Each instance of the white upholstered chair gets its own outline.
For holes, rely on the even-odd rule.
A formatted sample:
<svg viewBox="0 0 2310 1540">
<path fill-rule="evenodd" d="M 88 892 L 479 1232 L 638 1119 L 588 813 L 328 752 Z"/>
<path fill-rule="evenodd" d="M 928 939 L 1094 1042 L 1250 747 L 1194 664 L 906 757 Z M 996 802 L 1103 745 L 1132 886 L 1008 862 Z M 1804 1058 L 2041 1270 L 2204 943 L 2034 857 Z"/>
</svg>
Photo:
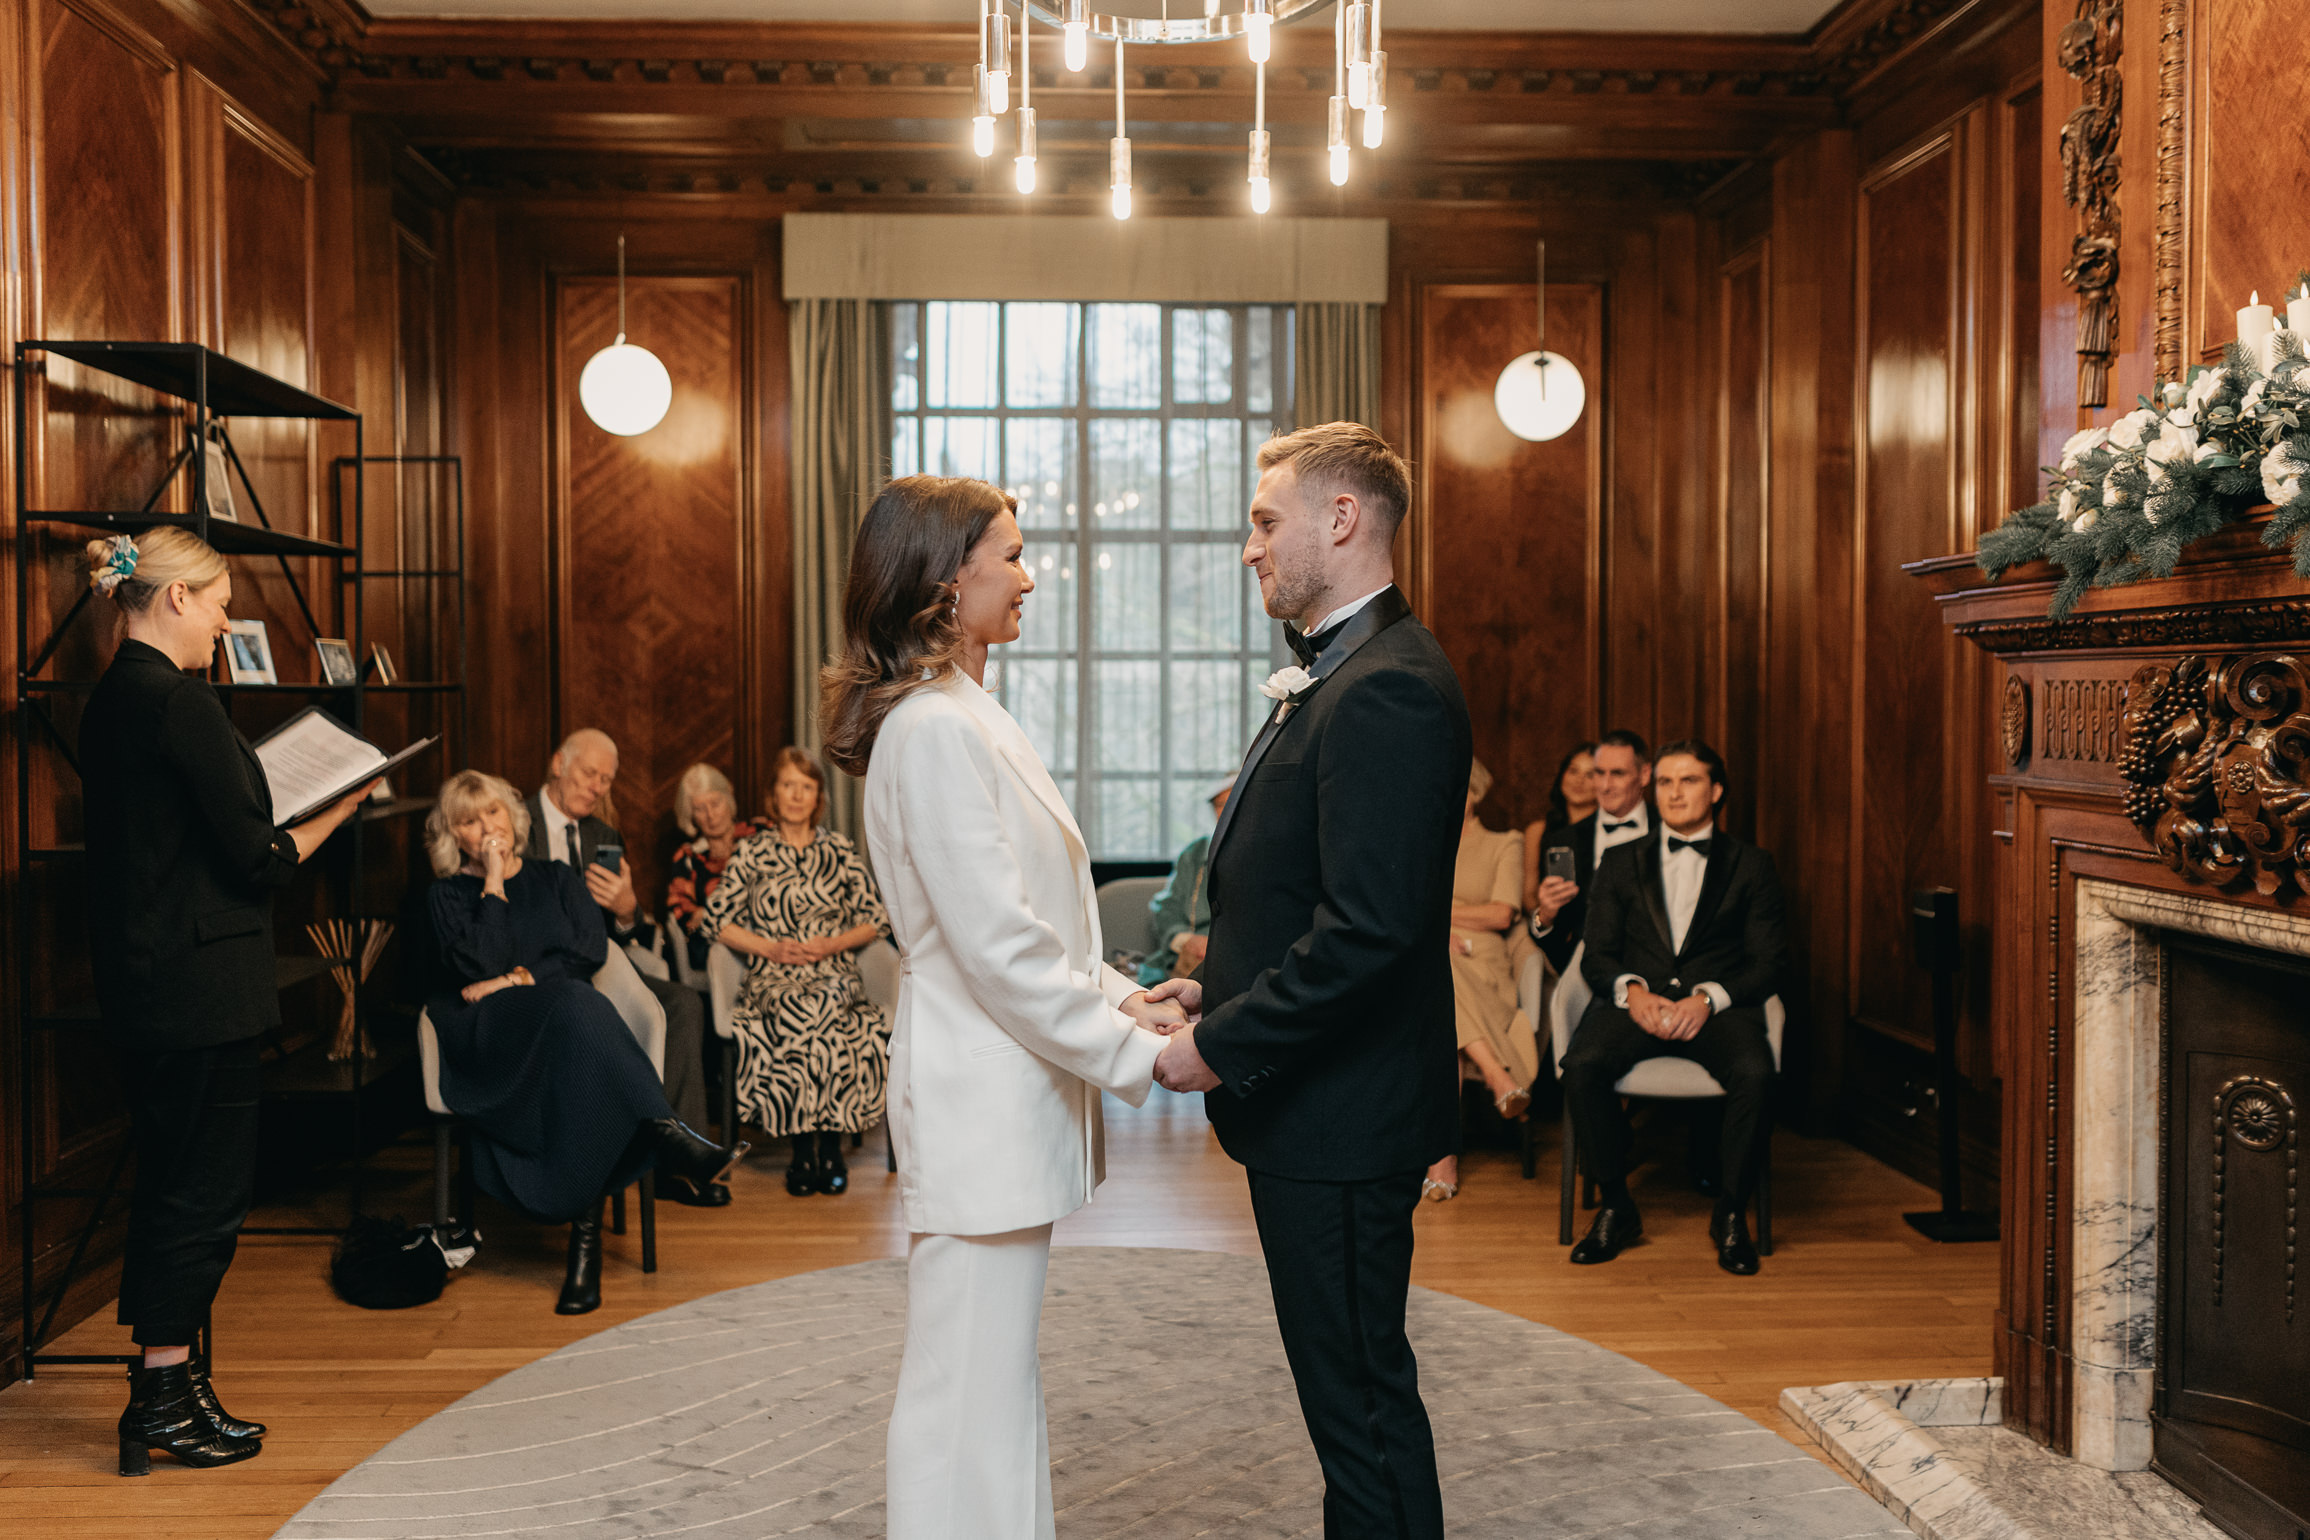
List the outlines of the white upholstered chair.
<svg viewBox="0 0 2310 1540">
<path fill-rule="evenodd" d="M 733 1016 L 748 968 L 745 959 L 725 945 L 717 944 L 709 949 L 708 965 L 703 976 L 709 999 L 709 1019 L 721 1051 L 721 1112 L 724 1143 L 737 1138 L 736 1066 L 737 1062 Z M 859 951 L 858 958 L 866 999 L 890 1017 L 895 1011 L 901 971 L 901 957 L 891 941 L 877 938 Z M 895 1171 L 895 1150 L 889 1150 L 886 1119 L 886 1168 Z M 688 971 L 684 957 L 685 983 L 698 976 Z M 854 1146 L 863 1142 L 863 1133 L 854 1139 Z"/>
<path fill-rule="evenodd" d="M 1724 1089 L 1703 1067 L 1688 1059 L 1666 1056 L 1640 1061 L 1614 1087 L 1622 1096 L 1674 1100 L 1694 1100 L 1724 1097 Z M 1581 970 L 1585 944 L 1574 951 L 1565 975 L 1557 983 L 1548 1000 L 1548 1020 L 1556 1072 L 1561 1079 L 1563 1059 L 1593 995 Z M 1570 1245 L 1574 1240 L 1576 1189 L 1579 1182 L 1572 1116 L 1568 1104 L 1563 1119 L 1559 1244 Z M 1756 1196 L 1759 1251 L 1766 1256 L 1773 1254 L 1769 1115 L 1763 1129 L 1764 1149 L 1760 1151 Z M 1776 1074 L 1780 1066 L 1785 1022 L 1785 1009 L 1777 994 L 1764 1004 L 1767 1034 Z"/>
<path fill-rule="evenodd" d="M 1127 953 L 1142 960 L 1160 946 L 1164 938 L 1154 936 L 1151 903 L 1168 881 L 1168 877 L 1116 878 L 1098 886 L 1096 893 L 1099 922 L 1107 960 L 1112 962 L 1118 953 Z"/>
</svg>

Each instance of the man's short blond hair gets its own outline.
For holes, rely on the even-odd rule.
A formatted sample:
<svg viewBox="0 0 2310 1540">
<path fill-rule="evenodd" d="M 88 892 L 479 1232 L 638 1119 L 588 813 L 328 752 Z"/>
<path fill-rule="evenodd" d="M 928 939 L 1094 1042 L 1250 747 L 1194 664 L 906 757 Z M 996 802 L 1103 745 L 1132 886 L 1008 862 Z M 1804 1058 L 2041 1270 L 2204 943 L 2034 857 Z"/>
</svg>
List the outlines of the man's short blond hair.
<svg viewBox="0 0 2310 1540">
<path fill-rule="evenodd" d="M 1302 486 L 1317 496 L 1356 495 L 1377 521 L 1383 538 L 1390 541 L 1408 511 L 1411 489 L 1408 465 L 1377 432 L 1357 422 L 1337 421 L 1300 429 L 1267 441 L 1258 451 L 1257 462 L 1262 472 L 1285 463 L 1293 468 Z"/>
</svg>

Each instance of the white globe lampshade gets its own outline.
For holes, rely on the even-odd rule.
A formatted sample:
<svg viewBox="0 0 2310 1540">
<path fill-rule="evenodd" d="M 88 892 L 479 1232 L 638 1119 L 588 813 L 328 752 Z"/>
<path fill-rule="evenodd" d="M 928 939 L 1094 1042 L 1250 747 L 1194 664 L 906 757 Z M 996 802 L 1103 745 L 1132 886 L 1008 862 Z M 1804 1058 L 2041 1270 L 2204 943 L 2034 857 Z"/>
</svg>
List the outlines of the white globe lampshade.
<svg viewBox="0 0 2310 1540">
<path fill-rule="evenodd" d="M 1581 416 L 1586 402 L 1585 385 L 1577 366 L 1555 352 L 1522 353 L 1501 372 L 1495 387 L 1495 408 L 1503 424 L 1518 437 L 1535 442 L 1551 441 L 1568 431 Z"/>
<path fill-rule="evenodd" d="M 623 437 L 645 433 L 659 424 L 670 409 L 673 385 L 665 365 L 647 349 L 624 342 L 622 337 L 598 352 L 583 366 L 578 386 L 581 403 L 588 417 L 603 430 Z"/>
</svg>

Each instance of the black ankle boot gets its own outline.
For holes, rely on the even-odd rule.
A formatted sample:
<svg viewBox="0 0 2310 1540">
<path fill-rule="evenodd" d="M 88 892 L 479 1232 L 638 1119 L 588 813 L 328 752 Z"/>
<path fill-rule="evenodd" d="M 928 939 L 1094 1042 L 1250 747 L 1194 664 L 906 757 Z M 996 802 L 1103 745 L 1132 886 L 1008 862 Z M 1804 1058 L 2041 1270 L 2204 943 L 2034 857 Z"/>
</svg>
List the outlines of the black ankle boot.
<svg viewBox="0 0 2310 1540">
<path fill-rule="evenodd" d="M 153 1368 L 139 1367 L 130 1369 L 131 1399 L 118 1424 L 120 1475 L 141 1477 L 150 1473 L 150 1451 L 158 1449 L 195 1468 L 208 1468 L 241 1462 L 262 1452 L 257 1440 L 231 1438 L 221 1432 L 194 1398 L 192 1371 L 188 1363 Z"/>
<path fill-rule="evenodd" d="M 601 1303 L 602 1244 L 601 1239 L 602 1203 L 598 1199 L 591 1211 L 571 1223 L 566 1278 L 554 1312 L 561 1315 L 576 1315 L 593 1312 Z"/>
<path fill-rule="evenodd" d="M 195 1362 L 191 1366 L 192 1393 L 195 1401 L 221 1433 L 230 1438 L 244 1440 L 261 1439 L 267 1431 L 266 1425 L 232 1417 L 222 1406 L 216 1395 L 206 1365 Z"/>
<path fill-rule="evenodd" d="M 819 1134 L 819 1164 L 817 1191 L 827 1195 L 839 1195 L 846 1191 L 849 1183 L 849 1174 L 843 1151 L 844 1134 L 839 1130 L 829 1130 Z"/>
<path fill-rule="evenodd" d="M 662 1181 L 686 1185 L 692 1198 L 711 1202 L 709 1194 L 713 1185 L 723 1181 L 752 1146 L 743 1140 L 726 1147 L 716 1146 L 674 1118 L 654 1120 L 644 1130 L 655 1141 L 655 1171 Z"/>
<path fill-rule="evenodd" d="M 792 1139 L 792 1158 L 786 1173 L 786 1189 L 790 1195 L 799 1197 L 812 1194 L 818 1190 L 819 1172 L 817 1141 L 815 1133 L 805 1132 L 795 1134 Z"/>
</svg>

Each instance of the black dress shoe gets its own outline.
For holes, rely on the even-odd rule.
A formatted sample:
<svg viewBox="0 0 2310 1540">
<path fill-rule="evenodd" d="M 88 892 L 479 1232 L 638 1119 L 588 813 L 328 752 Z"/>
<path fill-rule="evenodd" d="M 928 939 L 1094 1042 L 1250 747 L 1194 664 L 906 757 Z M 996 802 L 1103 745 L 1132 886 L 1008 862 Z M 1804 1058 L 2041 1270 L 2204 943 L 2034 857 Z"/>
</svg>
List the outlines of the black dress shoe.
<svg viewBox="0 0 2310 1540">
<path fill-rule="evenodd" d="M 221 1432 L 193 1396 L 191 1365 L 181 1363 L 164 1367 L 130 1369 L 131 1398 L 118 1423 L 119 1469 L 121 1476 L 148 1476 L 151 1452 L 158 1449 L 195 1468 L 210 1468 L 246 1461 L 262 1451 L 257 1440 L 232 1438 Z"/>
<path fill-rule="evenodd" d="M 654 1120 L 648 1127 L 654 1137 L 656 1161 L 655 1169 L 661 1179 L 661 1189 L 676 1202 L 692 1202 L 725 1179 L 752 1146 L 743 1140 L 726 1147 L 714 1145 L 674 1118 Z M 691 1196 L 681 1195 L 686 1187 Z"/>
<path fill-rule="evenodd" d="M 591 1212 L 573 1221 L 571 1225 L 565 1281 L 554 1311 L 560 1315 L 579 1315 L 597 1310 L 601 1302 L 600 1286 L 602 1267 L 601 1205 L 598 1200 Z"/>
<path fill-rule="evenodd" d="M 814 1194 L 818 1189 L 818 1152 L 816 1134 L 804 1132 L 792 1137 L 792 1158 L 785 1177 L 786 1189 L 790 1195 L 799 1197 Z"/>
<path fill-rule="evenodd" d="M 1571 1250 L 1570 1261 L 1576 1265 L 1592 1265 L 1610 1261 L 1642 1238 L 1641 1217 L 1635 1208 L 1619 1209 L 1607 1205 L 1599 1210 L 1586 1236 Z"/>
<path fill-rule="evenodd" d="M 688 1206 L 712 1208 L 727 1206 L 732 1202 L 730 1188 L 721 1182 L 712 1183 L 701 1189 L 681 1181 L 670 1181 L 663 1186 L 660 1195 L 670 1201 Z"/>
<path fill-rule="evenodd" d="M 1718 1265 L 1726 1272 L 1741 1276 L 1756 1275 L 1760 1269 L 1759 1255 L 1749 1233 L 1744 1210 L 1711 1221 L 1712 1235 L 1716 1244 Z"/>
<path fill-rule="evenodd" d="M 232 1417 L 220 1404 L 212 1385 L 206 1366 L 195 1363 L 191 1367 L 192 1396 L 219 1431 L 229 1438 L 243 1440 L 261 1439 L 267 1431 L 266 1425 Z"/>
<path fill-rule="evenodd" d="M 827 1195 L 840 1195 L 846 1191 L 849 1184 L 849 1172 L 843 1152 L 844 1135 L 840 1130 L 823 1131 L 819 1136 L 817 1192 Z"/>
</svg>

